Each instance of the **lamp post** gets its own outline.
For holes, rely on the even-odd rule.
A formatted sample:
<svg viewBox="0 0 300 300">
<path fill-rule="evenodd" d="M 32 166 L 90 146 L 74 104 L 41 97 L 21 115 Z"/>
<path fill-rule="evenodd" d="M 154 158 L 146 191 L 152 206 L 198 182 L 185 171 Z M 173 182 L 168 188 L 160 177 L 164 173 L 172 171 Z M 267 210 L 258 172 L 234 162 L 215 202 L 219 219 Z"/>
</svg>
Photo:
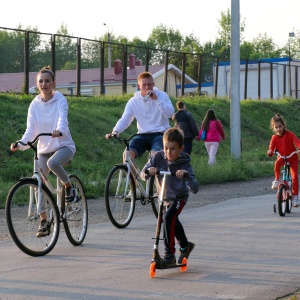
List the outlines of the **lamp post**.
<svg viewBox="0 0 300 300">
<path fill-rule="evenodd" d="M 290 44 L 291 38 L 295 37 L 294 36 L 294 32 L 290 32 L 289 35 L 289 84 L 290 96 L 292 96 L 292 92 L 291 79 L 291 57 Z"/>
<path fill-rule="evenodd" d="M 108 27 L 106 23 L 103 23 L 103 25 L 107 27 L 108 44 L 108 68 L 111 68 L 111 46 L 110 42 L 111 40 L 111 35 Z"/>
</svg>

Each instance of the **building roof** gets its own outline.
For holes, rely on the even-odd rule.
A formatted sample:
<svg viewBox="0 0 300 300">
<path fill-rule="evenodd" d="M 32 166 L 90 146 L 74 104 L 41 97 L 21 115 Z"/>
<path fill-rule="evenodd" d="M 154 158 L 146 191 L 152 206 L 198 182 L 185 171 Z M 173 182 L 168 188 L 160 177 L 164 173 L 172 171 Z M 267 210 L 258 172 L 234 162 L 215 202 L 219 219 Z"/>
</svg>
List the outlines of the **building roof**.
<svg viewBox="0 0 300 300">
<path fill-rule="evenodd" d="M 19 73 L 0 73 L 0 92 L 15 92 L 20 93 L 24 84 L 25 76 L 23 71 Z M 77 81 L 77 75 L 76 70 L 57 70 L 55 74 L 56 78 L 56 84 L 57 88 L 62 87 L 68 87 L 75 86 Z M 91 69 L 81 69 L 81 85 L 91 86 L 90 85 L 100 84 L 100 68 L 95 68 Z M 114 67 L 110 68 L 105 68 L 104 73 L 104 81 L 105 85 L 109 85 L 118 84 L 122 83 L 122 72 L 118 74 L 115 74 L 115 68 Z M 129 84 L 136 83 L 138 75 L 145 70 L 145 66 L 136 66 L 133 68 L 127 68 L 127 81 Z M 164 65 L 149 65 L 149 72 L 153 75 L 154 79 L 164 73 Z M 29 85 L 30 89 L 34 89 L 36 84 L 36 77 L 38 72 L 29 72 Z M 175 66 L 171 64 L 168 66 L 168 70 L 172 70 L 172 71 L 177 73 L 180 77 L 182 73 L 180 69 Z M 193 79 L 186 75 L 186 83 L 196 83 Z"/>
</svg>

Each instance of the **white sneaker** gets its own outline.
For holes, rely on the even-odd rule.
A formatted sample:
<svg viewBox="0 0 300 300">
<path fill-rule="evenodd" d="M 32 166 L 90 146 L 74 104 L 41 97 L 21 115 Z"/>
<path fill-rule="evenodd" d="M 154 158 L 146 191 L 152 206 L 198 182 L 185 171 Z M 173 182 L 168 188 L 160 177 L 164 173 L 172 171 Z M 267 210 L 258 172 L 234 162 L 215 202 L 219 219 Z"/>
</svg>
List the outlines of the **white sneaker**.
<svg viewBox="0 0 300 300">
<path fill-rule="evenodd" d="M 136 188 L 136 197 L 137 199 L 141 198 L 141 193 L 139 188 Z M 126 199 L 129 200 L 130 200 L 132 195 L 131 191 L 131 189 L 127 195 L 126 194 Z"/>
<path fill-rule="evenodd" d="M 296 195 L 293 199 L 293 207 L 298 207 L 300 205 L 300 201 L 298 197 Z"/>
<path fill-rule="evenodd" d="M 272 183 L 272 187 L 271 188 L 275 190 L 277 190 L 279 184 L 279 180 L 274 180 Z"/>
</svg>

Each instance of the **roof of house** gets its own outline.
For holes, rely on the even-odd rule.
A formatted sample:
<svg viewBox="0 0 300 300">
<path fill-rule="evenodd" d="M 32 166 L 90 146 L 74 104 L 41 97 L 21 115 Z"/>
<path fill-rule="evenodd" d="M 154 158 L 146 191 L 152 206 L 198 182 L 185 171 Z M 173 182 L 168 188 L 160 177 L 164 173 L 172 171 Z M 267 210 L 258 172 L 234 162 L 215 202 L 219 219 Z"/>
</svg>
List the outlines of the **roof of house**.
<svg viewBox="0 0 300 300">
<path fill-rule="evenodd" d="M 24 84 L 25 76 L 24 71 L 19 73 L 0 73 L 0 92 L 21 92 Z M 77 75 L 76 70 L 57 70 L 55 74 L 56 78 L 56 87 L 68 87 L 75 86 L 77 81 Z M 95 68 L 91 69 L 81 69 L 81 85 L 85 85 L 89 86 L 91 85 L 100 84 L 100 68 Z M 110 68 L 106 68 L 104 71 L 104 81 L 106 85 L 114 84 L 118 84 L 122 83 L 122 72 L 118 74 L 115 74 L 115 68 L 114 67 Z M 136 83 L 138 75 L 145 70 L 145 66 L 136 66 L 132 69 L 128 68 L 127 71 L 127 81 L 129 84 Z M 149 65 L 149 71 L 153 76 L 155 78 L 163 74 L 165 70 L 163 65 Z M 29 87 L 34 88 L 36 84 L 36 77 L 38 72 L 29 72 Z M 174 65 L 170 64 L 167 69 L 174 72 L 180 77 L 182 73 L 181 70 Z M 186 75 L 185 77 L 186 83 L 196 83 L 193 79 Z"/>
</svg>

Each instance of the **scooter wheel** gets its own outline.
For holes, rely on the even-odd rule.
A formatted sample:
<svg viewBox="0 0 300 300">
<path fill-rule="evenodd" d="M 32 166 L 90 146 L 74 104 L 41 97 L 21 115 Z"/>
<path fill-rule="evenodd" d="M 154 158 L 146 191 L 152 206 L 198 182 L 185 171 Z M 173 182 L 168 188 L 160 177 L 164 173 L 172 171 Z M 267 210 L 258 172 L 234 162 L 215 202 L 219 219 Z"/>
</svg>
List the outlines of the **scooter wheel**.
<svg viewBox="0 0 300 300">
<path fill-rule="evenodd" d="M 156 272 L 156 262 L 152 262 L 150 266 L 150 277 L 153 278 L 155 276 Z"/>
<path fill-rule="evenodd" d="M 181 267 L 180 266 L 180 271 L 183 272 L 185 272 L 187 270 L 188 264 L 187 266 L 188 262 L 188 261 L 185 257 L 183 258 L 181 263 L 186 265 Z"/>
<path fill-rule="evenodd" d="M 277 209 L 276 208 L 276 204 L 274 204 L 273 207 L 274 212 L 275 214 Z"/>
</svg>

